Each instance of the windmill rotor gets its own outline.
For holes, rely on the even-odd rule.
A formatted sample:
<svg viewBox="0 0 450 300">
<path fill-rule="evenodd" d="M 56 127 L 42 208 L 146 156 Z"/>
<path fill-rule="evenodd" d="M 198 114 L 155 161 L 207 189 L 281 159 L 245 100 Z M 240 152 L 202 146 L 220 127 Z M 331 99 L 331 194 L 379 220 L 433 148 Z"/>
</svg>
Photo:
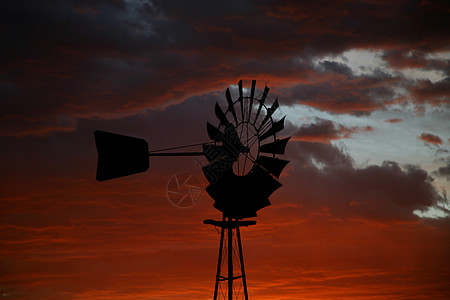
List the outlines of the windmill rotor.
<svg viewBox="0 0 450 300">
<path fill-rule="evenodd" d="M 269 107 L 266 102 L 270 90 L 266 85 L 260 99 L 255 96 L 256 81 L 253 79 L 249 97 L 244 95 L 241 79 L 238 84 L 239 97 L 234 101 L 229 88 L 226 89 L 225 94 L 228 106 L 225 111 L 216 102 L 215 113 L 219 123 L 217 127 L 207 122 L 207 131 L 209 136 L 215 143 L 203 147 L 203 152 L 210 163 L 201 169 L 210 184 L 205 190 L 215 201 L 214 207 L 223 212 L 226 216 L 238 219 L 254 217 L 259 209 L 270 205 L 269 196 L 282 185 L 277 180 L 288 161 L 277 158 L 277 154 L 284 154 L 289 138 L 277 139 L 277 134 L 284 129 L 284 117 L 277 121 L 273 121 L 273 115 L 279 106 L 277 98 Z"/>
</svg>

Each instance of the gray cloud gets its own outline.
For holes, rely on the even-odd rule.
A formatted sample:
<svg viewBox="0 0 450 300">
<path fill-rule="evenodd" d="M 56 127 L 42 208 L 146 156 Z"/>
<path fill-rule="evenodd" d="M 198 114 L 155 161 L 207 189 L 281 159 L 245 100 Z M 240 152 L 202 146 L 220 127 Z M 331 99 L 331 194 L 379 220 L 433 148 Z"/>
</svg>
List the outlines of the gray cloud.
<svg viewBox="0 0 450 300">
<path fill-rule="evenodd" d="M 416 210 L 425 210 L 430 207 L 439 208 L 445 197 L 439 194 L 433 184 L 433 180 L 426 171 L 417 166 L 411 165 L 400 166 L 397 162 L 385 161 L 381 166 L 371 165 L 361 168 L 355 167 L 351 157 L 335 146 L 330 144 L 303 142 L 292 142 L 288 155 L 293 160 L 294 168 L 289 177 L 285 177 L 286 195 L 298 195 L 298 197 L 286 196 L 293 202 L 301 205 L 301 214 L 307 214 L 327 207 L 332 217 L 360 218 L 384 221 L 413 220 L 419 218 L 412 213 Z"/>
<path fill-rule="evenodd" d="M 442 177 L 446 177 L 447 180 L 450 180 L 450 158 L 448 158 L 445 166 L 440 167 L 432 173 L 433 175 Z"/>
</svg>

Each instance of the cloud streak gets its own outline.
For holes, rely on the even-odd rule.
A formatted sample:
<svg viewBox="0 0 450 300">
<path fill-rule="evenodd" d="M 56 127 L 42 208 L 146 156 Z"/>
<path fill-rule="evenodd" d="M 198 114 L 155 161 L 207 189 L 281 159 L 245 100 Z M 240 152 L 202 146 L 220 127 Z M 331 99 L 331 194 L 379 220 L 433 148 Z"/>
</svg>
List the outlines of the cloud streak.
<svg viewBox="0 0 450 300">
<path fill-rule="evenodd" d="M 346 138 L 350 138 L 352 134 L 362 132 L 369 132 L 373 131 L 373 127 L 367 126 L 362 128 L 358 127 L 354 127 L 350 128 L 344 126 L 340 124 L 336 124 L 329 120 L 317 118 L 315 121 L 315 123 L 303 125 L 297 130 L 292 133 L 293 140 L 298 140 L 302 141 L 330 143 L 330 141 L 335 140 Z"/>
</svg>

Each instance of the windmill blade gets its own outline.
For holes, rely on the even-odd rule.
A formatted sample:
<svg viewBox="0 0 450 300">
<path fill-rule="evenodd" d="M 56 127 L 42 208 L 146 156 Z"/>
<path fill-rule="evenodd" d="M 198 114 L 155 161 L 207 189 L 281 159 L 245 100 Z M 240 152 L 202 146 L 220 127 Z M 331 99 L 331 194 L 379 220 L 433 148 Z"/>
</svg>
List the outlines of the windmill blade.
<svg viewBox="0 0 450 300">
<path fill-rule="evenodd" d="M 270 205 L 270 201 L 268 199 L 272 193 L 280 187 L 281 187 L 281 183 L 270 175 L 258 165 L 255 165 L 252 170 L 249 174 L 249 179 L 248 177 L 249 182 L 248 184 L 252 186 L 256 186 L 260 187 L 260 188 L 252 192 L 254 199 L 261 199 L 257 202 L 253 202 L 253 208 L 257 211 L 265 207 Z"/>
<path fill-rule="evenodd" d="M 254 98 L 255 88 L 256 84 L 256 80 L 252 80 L 251 93 L 251 98 Z"/>
<path fill-rule="evenodd" d="M 260 148 L 260 152 L 266 153 L 279 154 L 284 154 L 287 143 L 289 141 L 290 137 L 283 139 L 278 139 L 273 142 L 261 146 Z"/>
<path fill-rule="evenodd" d="M 268 110 L 267 114 L 260 125 L 258 129 L 259 131 L 265 123 L 266 123 L 276 110 L 279 106 L 278 99 L 277 97 L 276 99 L 272 105 Z"/>
<path fill-rule="evenodd" d="M 244 103 L 243 94 L 242 79 L 238 82 L 239 92 L 239 98 L 241 109 L 241 115 L 242 119 L 240 120 L 244 121 Z"/>
<path fill-rule="evenodd" d="M 207 123 L 207 132 L 210 139 L 216 141 L 220 141 L 220 137 L 221 133 L 219 129 L 213 125 L 208 122 Z"/>
<path fill-rule="evenodd" d="M 238 82 L 239 94 L 239 98 L 242 99 L 243 99 L 243 88 L 242 79 Z"/>
<path fill-rule="evenodd" d="M 138 173 L 146 171 L 149 167 L 149 152 L 147 142 L 143 139 L 97 130 L 94 134 L 98 156 L 98 160 L 96 178 L 99 181 L 103 181 Z"/>
<path fill-rule="evenodd" d="M 282 118 L 282 119 L 277 122 L 275 122 L 273 123 L 271 128 L 269 129 L 263 134 L 258 138 L 260 142 L 267 138 L 279 132 L 284 129 L 284 125 L 285 117 Z"/>
<path fill-rule="evenodd" d="M 225 115 L 225 114 L 222 110 L 218 103 L 216 101 L 215 109 L 215 113 L 218 119 L 220 120 L 221 124 L 225 125 L 229 124 L 229 122 Z"/>
<path fill-rule="evenodd" d="M 266 85 L 264 90 L 263 93 L 261 100 L 260 99 L 260 104 L 258 108 L 257 113 L 254 120 L 253 124 L 256 124 L 258 118 L 261 110 L 263 106 L 268 94 L 270 90 L 271 89 L 266 86 L 268 85 Z"/>
<path fill-rule="evenodd" d="M 256 80 L 252 80 L 252 82 L 250 98 L 249 108 L 248 119 L 247 121 L 250 122 L 251 115 L 253 103 L 254 96 L 256 83 Z"/>
<path fill-rule="evenodd" d="M 255 164 L 259 165 L 266 170 L 271 174 L 278 178 L 279 178 L 280 175 L 285 166 L 290 162 L 288 161 L 280 159 L 264 156 L 259 156 L 255 162 Z"/>
<path fill-rule="evenodd" d="M 235 121 L 236 125 L 239 123 L 237 119 L 236 113 L 234 107 L 233 102 L 229 88 L 227 88 L 226 91 L 226 97 L 228 104 L 228 109 L 232 114 Z"/>
</svg>

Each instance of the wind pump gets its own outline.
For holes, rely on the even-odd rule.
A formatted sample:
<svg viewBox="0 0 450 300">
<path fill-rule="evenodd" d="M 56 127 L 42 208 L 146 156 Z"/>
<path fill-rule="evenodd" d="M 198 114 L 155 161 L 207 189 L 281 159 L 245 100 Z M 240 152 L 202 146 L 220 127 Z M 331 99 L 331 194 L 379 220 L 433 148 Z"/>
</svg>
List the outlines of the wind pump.
<svg viewBox="0 0 450 300">
<path fill-rule="evenodd" d="M 147 171 L 150 165 L 149 157 L 154 156 L 204 156 L 209 163 L 201 169 L 209 183 L 205 190 L 214 201 L 214 207 L 222 213 L 222 220 L 206 219 L 203 223 L 221 228 L 217 269 L 215 281 L 214 299 L 238 299 L 243 297 L 248 300 L 248 295 L 240 231 L 240 227 L 254 225 L 257 221 L 244 219 L 257 216 L 257 211 L 270 205 L 269 196 L 282 184 L 277 180 L 288 161 L 276 157 L 283 154 L 290 137 L 278 139 L 277 135 L 284 129 L 285 117 L 275 122 L 272 117 L 279 106 L 277 98 L 269 107 L 266 102 L 269 90 L 266 85 L 260 97 L 255 97 L 256 80 L 252 81 L 250 94 L 245 96 L 241 79 L 238 84 L 238 97 L 234 100 L 228 87 L 225 93 L 228 108 L 224 111 L 216 102 L 215 114 L 219 122 L 217 126 L 207 123 L 207 132 L 211 142 L 165 149 L 172 150 L 201 145 L 203 151 L 193 152 L 171 152 L 149 151 L 148 143 L 143 139 L 97 130 L 94 134 L 98 155 L 96 180 L 103 181 Z"/>
</svg>

